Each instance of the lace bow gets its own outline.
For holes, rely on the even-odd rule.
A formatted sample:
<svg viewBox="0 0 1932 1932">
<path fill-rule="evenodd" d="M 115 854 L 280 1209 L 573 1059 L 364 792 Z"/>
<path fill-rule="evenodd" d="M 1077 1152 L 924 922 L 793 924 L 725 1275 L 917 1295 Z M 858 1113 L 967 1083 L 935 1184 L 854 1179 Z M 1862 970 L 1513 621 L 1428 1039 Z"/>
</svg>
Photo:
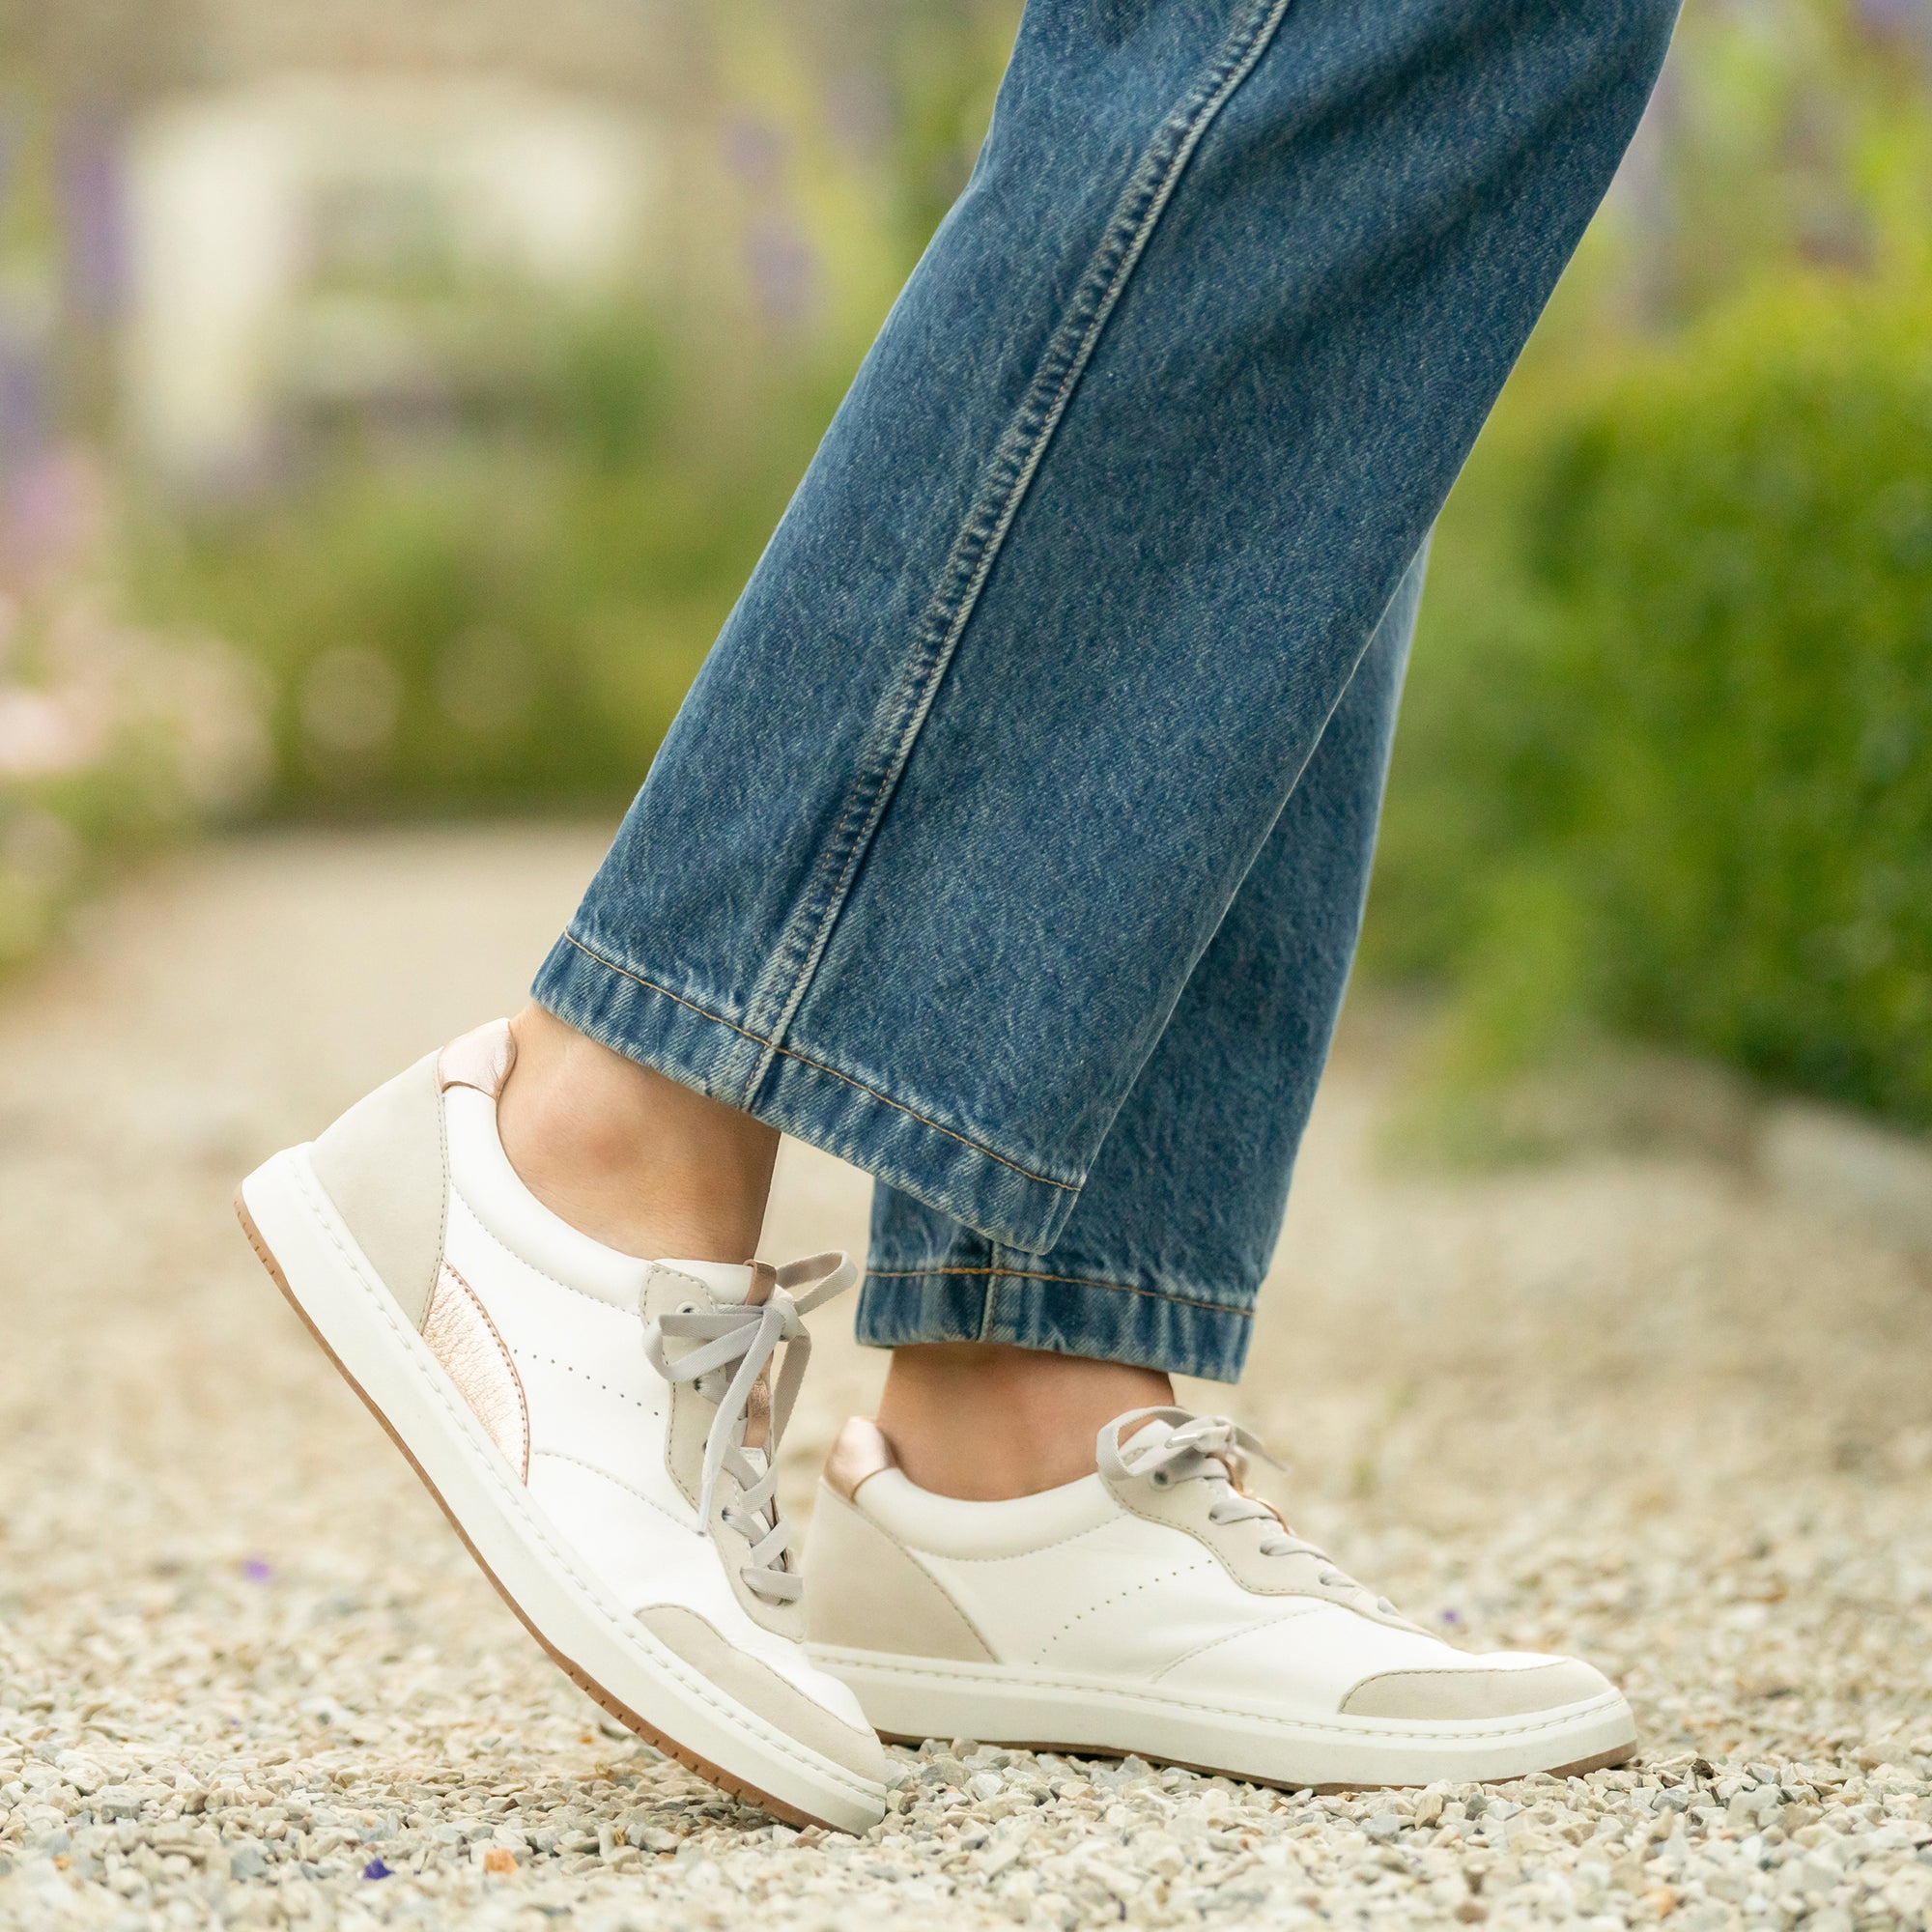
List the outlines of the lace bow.
<svg viewBox="0 0 1932 1932">
<path fill-rule="evenodd" d="M 779 1449 L 810 1354 L 810 1338 L 801 1317 L 857 1283 L 858 1270 L 846 1253 L 835 1251 L 796 1261 L 775 1270 L 772 1289 L 763 1300 L 663 1314 L 645 1326 L 642 1347 L 654 1369 L 672 1384 L 690 1384 L 717 1406 L 706 1440 L 698 1503 L 699 1520 L 709 1531 L 720 1475 L 728 1472 L 739 1487 L 736 1499 L 718 1518 L 749 1540 L 750 1560 L 741 1573 L 748 1587 L 771 1603 L 797 1601 L 802 1581 L 788 1567 L 790 1525 L 780 1518 L 775 1498 Z M 787 1344 L 780 1372 L 772 1383 L 763 1444 L 748 1449 L 745 1439 L 760 1379 L 781 1346 Z M 668 1340 L 698 1343 L 673 1360 L 665 1349 Z"/>
<path fill-rule="evenodd" d="M 1251 1433 L 1226 1416 L 1199 1416 L 1178 1407 L 1151 1407 L 1128 1412 L 1103 1428 L 1095 1444 L 1101 1475 L 1116 1481 L 1145 1477 L 1161 1490 L 1198 1479 L 1208 1483 L 1212 1494 L 1208 1520 L 1218 1525 L 1264 1519 L 1275 1526 L 1261 1537 L 1260 1553 L 1265 1557 L 1306 1557 L 1316 1562 L 1318 1587 L 1343 1597 L 1368 1600 L 1370 1592 L 1335 1565 L 1323 1549 L 1294 1535 L 1272 1505 L 1248 1493 L 1242 1484 L 1250 1457 L 1280 1469 L 1281 1464 Z M 1165 1433 L 1144 1430 L 1124 1442 L 1122 1438 L 1150 1420 L 1171 1425 Z M 1387 1598 L 1374 1598 L 1377 1609 L 1387 1616 L 1400 1615 Z"/>
</svg>

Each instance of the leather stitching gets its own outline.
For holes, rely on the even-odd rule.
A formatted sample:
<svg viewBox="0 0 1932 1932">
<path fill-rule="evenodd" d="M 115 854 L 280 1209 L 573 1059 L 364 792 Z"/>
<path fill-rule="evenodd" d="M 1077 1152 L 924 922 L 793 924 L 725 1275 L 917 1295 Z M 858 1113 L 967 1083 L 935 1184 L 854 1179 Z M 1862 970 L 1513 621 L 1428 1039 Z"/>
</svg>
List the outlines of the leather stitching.
<svg viewBox="0 0 1932 1932">
<path fill-rule="evenodd" d="M 1405 1620 L 1396 1623 L 1356 1604 L 1350 1604 L 1318 1586 L 1258 1583 L 1240 1577 L 1227 1553 L 1205 1529 L 1153 1513 L 1137 1504 L 1130 1493 L 1122 1493 L 1126 1487 L 1108 1483 L 1109 1492 L 1121 1506 L 1141 1520 L 1188 1536 L 1208 1551 L 1240 1589 L 1252 1595 L 1278 1598 L 1301 1597 L 1317 1603 L 1332 1603 L 1388 1628 L 1414 1629 Z M 1226 1530 L 1236 1525 L 1211 1523 L 1210 1527 Z"/>
<path fill-rule="evenodd" d="M 925 1554 L 947 1561 L 974 1563 L 991 1563 L 1008 1562 L 1036 1554 L 1043 1550 L 1065 1547 L 1109 1526 L 1103 1522 L 1080 1529 L 1047 1544 L 1029 1545 L 1022 1549 L 987 1556 L 956 1555 L 941 1549 L 927 1549 Z M 878 1520 L 868 1514 L 867 1520 Z"/>
<path fill-rule="evenodd" d="M 807 1773 L 870 1804 L 877 1800 L 875 1787 L 804 1747 L 725 1695 L 658 1640 L 650 1637 L 649 1662 L 683 1691 L 753 1741 Z M 290 1163 L 298 1189 L 309 1201 L 313 1219 L 338 1253 L 381 1320 L 405 1340 L 403 1352 L 415 1368 L 418 1378 L 460 1434 L 481 1429 L 479 1423 L 409 1353 L 409 1341 L 427 1351 L 418 1333 L 400 1321 L 398 1304 L 352 1242 L 346 1244 L 304 1162 Z M 619 1621 L 602 1599 L 602 1586 L 583 1576 L 567 1548 L 559 1548 L 533 1518 L 528 1493 L 510 1481 L 500 1457 L 480 1458 L 474 1472 L 493 1488 L 531 1543 L 553 1560 L 558 1573 L 576 1586 L 581 1608 L 590 1612 L 621 1645 L 650 1633 Z"/>
<path fill-rule="evenodd" d="M 462 1203 L 483 1234 L 510 1259 L 546 1281 L 620 1316 L 636 1314 L 638 1310 L 628 1310 L 587 1290 L 552 1274 L 507 1244 L 488 1223 L 452 1176 L 448 1179 L 447 1194 Z M 633 1258 L 654 1272 L 709 1293 L 709 1285 L 694 1276 L 640 1258 Z"/>
<path fill-rule="evenodd" d="M 546 1448 L 532 1451 L 532 1461 L 539 1457 L 568 1463 L 599 1477 L 625 1491 L 658 1512 L 681 1531 L 695 1533 L 692 1525 L 681 1522 L 674 1514 L 646 1492 L 599 1464 L 565 1451 Z"/>
<path fill-rule="evenodd" d="M 593 1293 L 552 1274 L 510 1247 L 488 1224 L 452 1177 L 448 1191 L 451 1196 L 462 1203 L 484 1235 L 510 1259 L 546 1281 L 592 1302 L 596 1306 L 618 1315 L 634 1314 Z"/>
<path fill-rule="evenodd" d="M 1205 1562 L 1197 1561 L 1179 1567 L 1159 1572 L 1090 1605 L 1049 1634 L 1037 1647 L 1036 1655 L 1041 1655 L 1082 1621 L 1141 1592 L 1182 1577 L 1212 1567 Z"/>
<path fill-rule="evenodd" d="M 771 1040 L 607 957 L 566 931 L 561 937 L 588 958 L 716 1024 L 722 1025 L 768 1050 L 834 1077 L 927 1127 L 955 1140 L 970 1151 L 1009 1168 L 1026 1179 L 1067 1193 L 1078 1192 L 1080 1183 L 1069 1182 L 1033 1172 L 1018 1162 L 924 1115 L 861 1080 L 788 1047 Z"/>
<path fill-rule="evenodd" d="M 1522 1677 L 1555 1669 L 1571 1660 L 1555 1658 L 1525 1665 L 1499 1664 L 1493 1657 L 1459 1652 L 1458 1656 L 1464 1658 L 1480 1672 L 1516 1677 Z M 1467 1668 L 1456 1666 L 1419 1665 L 1399 1667 L 1372 1672 L 1350 1687 L 1350 1694 L 1368 1684 L 1392 1678 L 1428 1676 L 1460 1678 L 1468 1674 Z"/>
<path fill-rule="evenodd" d="M 1276 1616 L 1246 1624 L 1240 1628 L 1212 1638 L 1175 1658 L 1153 1674 L 1150 1682 L 1160 1682 L 1172 1672 L 1220 1647 L 1262 1631 L 1270 1630 L 1309 1613 L 1315 1605 L 1311 1601 L 1304 1606 L 1283 1610 Z"/>
</svg>

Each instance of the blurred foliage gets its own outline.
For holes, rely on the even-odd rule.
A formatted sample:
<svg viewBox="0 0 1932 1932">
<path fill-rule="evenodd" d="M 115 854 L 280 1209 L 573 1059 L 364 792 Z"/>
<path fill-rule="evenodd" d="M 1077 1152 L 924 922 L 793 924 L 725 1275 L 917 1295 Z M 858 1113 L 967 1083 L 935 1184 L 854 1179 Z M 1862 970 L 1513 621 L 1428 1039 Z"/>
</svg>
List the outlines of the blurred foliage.
<svg viewBox="0 0 1932 1932">
<path fill-rule="evenodd" d="M 1932 303 L 1927 289 L 1809 280 L 1753 297 L 1628 364 L 1589 399 L 1499 424 L 1445 519 L 1382 846 L 1366 960 L 1384 975 L 1445 975 L 1460 990 L 1447 1072 L 1478 1085 L 1606 1027 L 1713 1053 L 1764 1077 L 1932 1124 Z"/>
<path fill-rule="evenodd" d="M 1008 0 L 849 1 L 808 22 L 781 6 L 746 4 L 707 24 L 719 103 L 685 128 L 659 244 L 641 287 L 583 307 L 494 288 L 384 288 L 385 310 L 408 318 L 441 372 L 433 435 L 379 407 L 293 425 L 286 474 L 223 499 L 153 493 L 128 517 L 128 573 L 139 610 L 157 624 L 201 627 L 239 643 L 268 673 L 275 760 L 270 810 L 345 815 L 608 807 L 633 792 L 894 295 L 972 166 L 1015 19 Z"/>
<path fill-rule="evenodd" d="M 552 321 L 544 354 L 527 355 L 516 408 L 497 398 L 490 420 L 423 446 L 383 447 L 380 426 L 360 426 L 312 465 L 298 486 L 190 514 L 161 503 L 135 519 L 128 569 L 141 609 L 160 624 L 204 626 L 244 647 L 268 674 L 275 768 L 270 809 L 345 815 L 605 807 L 634 789 L 820 433 L 833 386 L 807 367 L 761 371 L 754 395 L 740 385 L 733 409 L 757 408 L 758 434 L 733 436 L 710 409 L 706 385 L 647 309 L 626 306 Z"/>
<path fill-rule="evenodd" d="M 230 648 L 212 640 L 164 637 L 130 625 L 114 611 L 99 586 L 52 579 L 0 601 L 0 969 L 31 956 L 105 869 L 195 825 L 251 804 L 266 772 L 267 760 L 253 669 Z"/>
<path fill-rule="evenodd" d="M 1624 168 L 1445 509 L 1435 547 L 1363 950 L 1370 974 L 1448 988 L 1432 1093 L 1410 1123 L 1440 1151 L 1486 1155 L 1536 1150 L 1541 1069 L 1596 1065 L 1606 1034 L 1712 1054 L 1753 1074 L 1924 1123 L 1932 1113 L 1932 582 L 1917 521 L 1932 512 L 1927 291 L 1932 291 L 1932 18 L 1913 0 L 1690 0 L 1659 92 Z"/>
<path fill-rule="evenodd" d="M 1927 83 L 1932 74 L 1932 14 L 1919 0 L 1689 0 L 1637 152 L 1635 188 L 1646 198 L 1626 282 L 1643 300 L 1650 323 L 1677 324 L 1734 298 L 1743 285 L 1794 268 L 1830 268 L 1888 277 L 1932 270 L 1932 116 L 1927 113 Z"/>
</svg>

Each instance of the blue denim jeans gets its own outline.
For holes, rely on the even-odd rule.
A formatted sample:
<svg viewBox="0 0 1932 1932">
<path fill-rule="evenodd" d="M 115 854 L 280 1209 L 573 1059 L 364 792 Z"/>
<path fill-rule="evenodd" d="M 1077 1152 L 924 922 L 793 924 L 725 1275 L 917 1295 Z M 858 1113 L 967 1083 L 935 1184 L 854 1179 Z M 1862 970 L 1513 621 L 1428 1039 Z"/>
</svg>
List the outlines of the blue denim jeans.
<svg viewBox="0 0 1932 1932">
<path fill-rule="evenodd" d="M 900 296 L 534 993 L 554 1013 L 611 1046 L 862 1166 L 879 1179 L 860 1335 L 876 1344 L 984 1339 L 1234 1379 L 1353 950 L 1428 529 L 1636 123 L 1669 36 L 1675 0 L 1031 0 L 977 169 Z"/>
</svg>

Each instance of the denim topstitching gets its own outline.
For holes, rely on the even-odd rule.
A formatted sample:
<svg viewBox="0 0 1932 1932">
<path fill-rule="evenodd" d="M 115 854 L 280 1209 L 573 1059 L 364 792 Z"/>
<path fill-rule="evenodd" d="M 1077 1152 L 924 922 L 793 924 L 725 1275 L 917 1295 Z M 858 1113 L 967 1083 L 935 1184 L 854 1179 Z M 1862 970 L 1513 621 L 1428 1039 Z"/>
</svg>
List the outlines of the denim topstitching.
<svg viewBox="0 0 1932 1932">
<path fill-rule="evenodd" d="M 1253 1318 L 1253 1309 L 1209 1302 L 1159 1289 L 1095 1278 L 1077 1277 L 1022 1268 L 941 1264 L 928 1267 L 895 1269 L 867 1265 L 867 1276 L 882 1280 L 911 1280 L 941 1277 L 990 1277 L 1094 1288 L 1125 1293 L 1245 1321 Z"/>
<path fill-rule="evenodd" d="M 760 1046 L 838 1080 L 929 1128 L 957 1141 L 973 1152 L 1009 1168 L 1024 1179 L 1065 1193 L 1078 1193 L 1080 1185 L 1034 1172 L 1019 1162 L 925 1115 L 863 1081 L 787 1046 L 762 1037 L 746 1026 L 701 1005 L 604 955 L 567 930 L 561 936 L 564 941 L 598 965 L 615 973 L 710 1021 L 726 1028 Z"/>
<path fill-rule="evenodd" d="M 1194 152 L 1220 110 L 1256 67 L 1274 36 L 1291 0 L 1251 0 L 1206 73 L 1164 120 L 1135 170 L 1092 262 L 992 459 L 954 541 L 899 678 L 883 698 L 837 827 L 748 1004 L 746 1035 L 765 1047 L 738 1088 L 737 1104 L 749 1108 L 770 1069 L 823 954 L 861 861 L 870 845 L 987 577 L 1097 341 Z M 848 831 L 862 808 L 867 816 L 855 834 Z"/>
</svg>

